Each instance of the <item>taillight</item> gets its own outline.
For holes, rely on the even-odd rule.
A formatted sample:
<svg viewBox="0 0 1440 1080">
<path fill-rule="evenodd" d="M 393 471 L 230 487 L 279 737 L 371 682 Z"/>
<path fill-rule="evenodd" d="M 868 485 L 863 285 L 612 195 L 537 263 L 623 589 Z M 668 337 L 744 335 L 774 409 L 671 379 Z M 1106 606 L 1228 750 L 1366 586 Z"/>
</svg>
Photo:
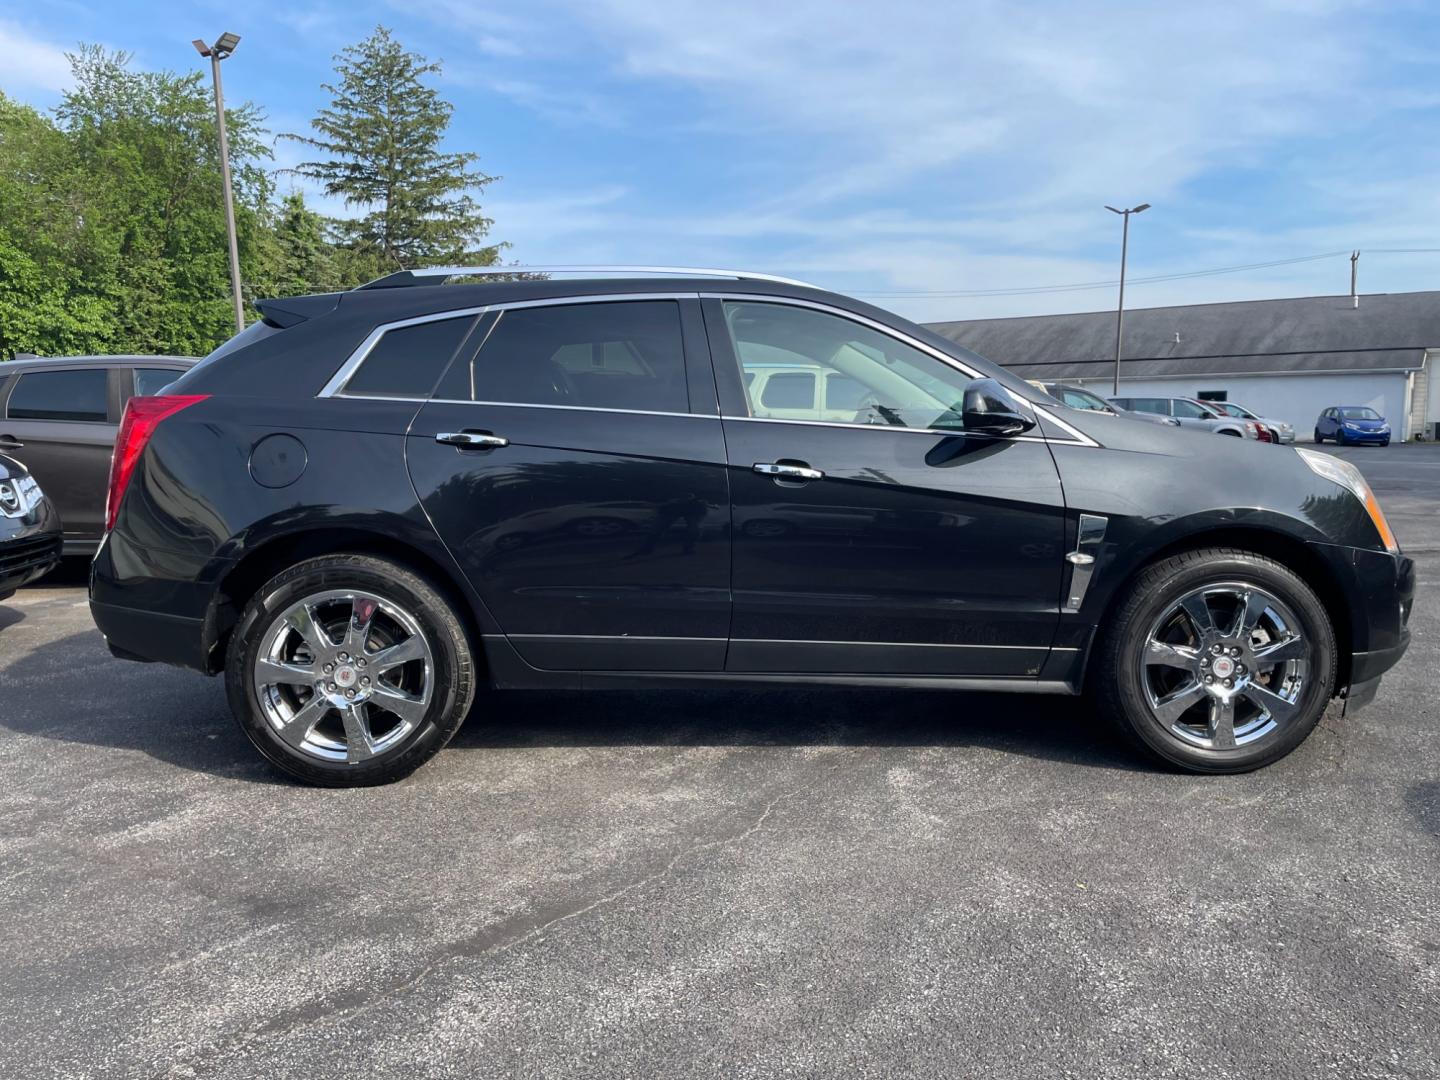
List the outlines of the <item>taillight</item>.
<svg viewBox="0 0 1440 1080">
<path fill-rule="evenodd" d="M 209 395 L 160 395 L 131 397 L 127 403 L 118 432 L 112 456 L 107 497 L 105 527 L 107 533 L 114 527 L 121 501 L 139 459 L 154 432 L 162 420 L 188 407 L 206 399 Z"/>
</svg>

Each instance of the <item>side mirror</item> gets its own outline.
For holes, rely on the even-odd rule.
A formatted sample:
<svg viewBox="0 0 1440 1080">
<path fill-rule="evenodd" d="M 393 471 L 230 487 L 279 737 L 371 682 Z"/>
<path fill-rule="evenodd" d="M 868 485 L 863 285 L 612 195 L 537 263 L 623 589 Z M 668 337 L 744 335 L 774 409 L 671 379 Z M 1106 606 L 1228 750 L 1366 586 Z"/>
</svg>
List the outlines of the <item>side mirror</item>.
<svg viewBox="0 0 1440 1080">
<path fill-rule="evenodd" d="M 972 381 L 966 388 L 963 400 L 963 413 L 964 427 L 967 432 L 998 436 L 1014 436 L 1033 428 L 1036 421 L 1029 407 L 994 379 L 983 378 Z"/>
</svg>

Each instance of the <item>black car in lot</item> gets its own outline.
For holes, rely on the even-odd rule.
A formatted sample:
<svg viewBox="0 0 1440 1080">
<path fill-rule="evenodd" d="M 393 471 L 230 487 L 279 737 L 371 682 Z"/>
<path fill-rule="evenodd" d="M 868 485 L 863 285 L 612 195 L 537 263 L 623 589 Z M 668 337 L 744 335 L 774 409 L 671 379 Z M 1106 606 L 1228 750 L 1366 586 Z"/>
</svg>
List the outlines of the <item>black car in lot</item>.
<svg viewBox="0 0 1440 1080">
<path fill-rule="evenodd" d="M 101 539 L 111 452 L 126 401 L 132 396 L 159 394 L 195 362 L 192 358 L 169 356 L 89 355 L 19 359 L 0 364 L 0 451 L 23 462 L 48 495 L 63 526 L 65 555 L 93 555 Z"/>
<path fill-rule="evenodd" d="M 39 485 L 21 463 L 5 455 L 0 455 L 0 600 L 7 599 L 19 588 L 49 572 L 59 562 L 61 550 L 61 531 L 59 519 Z"/>
<path fill-rule="evenodd" d="M 91 608 L 115 655 L 225 673 L 231 708 L 266 758 L 311 783 L 345 785 L 390 781 L 411 772 L 455 734 L 480 689 L 818 684 L 1086 693 L 1141 745 L 1176 766 L 1229 773 L 1272 763 L 1302 742 L 1334 695 L 1361 706 L 1406 648 L 1414 573 L 1359 471 L 1334 457 L 1069 410 L 956 344 L 875 307 L 791 281 L 727 271 L 446 284 L 484 271 L 400 272 L 348 293 L 259 302 L 263 317 L 158 396 L 132 399 L 116 446 L 106 537 L 92 567 Z M 857 381 L 853 416 L 806 415 L 799 397 L 776 416 L 747 393 L 747 371 L 782 366 Z"/>
</svg>

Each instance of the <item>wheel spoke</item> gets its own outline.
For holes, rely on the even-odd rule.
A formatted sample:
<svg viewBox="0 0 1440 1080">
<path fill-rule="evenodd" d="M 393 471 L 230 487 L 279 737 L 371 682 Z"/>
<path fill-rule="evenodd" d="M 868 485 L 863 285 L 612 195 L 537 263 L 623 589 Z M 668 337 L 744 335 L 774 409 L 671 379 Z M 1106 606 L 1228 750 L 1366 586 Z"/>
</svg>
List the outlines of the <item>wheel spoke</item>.
<svg viewBox="0 0 1440 1080">
<path fill-rule="evenodd" d="M 378 608 L 378 603 L 371 597 L 357 597 L 352 602 L 352 614 L 347 624 L 344 645 L 353 656 L 364 656 L 374 616 Z"/>
<path fill-rule="evenodd" d="M 1257 664 L 1269 664 L 1293 660 L 1306 660 L 1309 656 L 1309 649 L 1303 638 L 1297 635 L 1258 650 L 1253 654 Z"/>
<path fill-rule="evenodd" d="M 1246 684 L 1239 692 L 1253 703 L 1267 711 L 1271 719 L 1279 724 L 1286 723 L 1298 713 L 1300 707 L 1280 695 L 1255 683 L 1251 682 Z"/>
<path fill-rule="evenodd" d="M 1220 697 L 1216 696 L 1211 699 L 1209 708 L 1208 735 L 1214 749 L 1230 749 L 1236 747 L 1234 729 L 1235 705 L 1233 696 Z"/>
<path fill-rule="evenodd" d="M 1247 589 L 1244 594 L 1244 601 L 1237 615 L 1235 624 L 1229 635 L 1233 639 L 1247 638 L 1255 629 L 1260 619 L 1269 607 L 1269 598 L 1252 589 Z"/>
<path fill-rule="evenodd" d="M 349 704 L 339 710 L 343 721 L 347 747 L 347 762 L 352 763 L 363 761 L 373 756 L 375 751 L 369 725 L 368 704 L 361 702 Z"/>
<path fill-rule="evenodd" d="M 411 724 L 417 724 L 423 719 L 428 707 L 428 700 L 407 693 L 383 683 L 377 683 L 370 699 L 377 707 L 393 713 Z"/>
<path fill-rule="evenodd" d="M 326 632 L 314 618 L 313 606 L 306 602 L 295 606 L 286 616 L 288 624 L 293 631 L 301 636 L 309 648 L 313 656 L 319 656 L 321 652 L 333 647 L 334 643 Z"/>
<path fill-rule="evenodd" d="M 423 640 L 419 635 L 413 635 L 400 642 L 381 650 L 369 658 L 370 669 L 376 674 L 382 673 L 409 661 L 426 658 L 427 650 Z"/>
<path fill-rule="evenodd" d="M 284 723 L 279 733 L 282 739 L 293 747 L 300 748 L 309 736 L 315 726 L 326 714 L 330 708 L 328 700 L 321 694 L 316 692 L 307 703 L 297 710 L 291 718 Z"/>
<path fill-rule="evenodd" d="M 1181 607 L 1190 620 L 1198 638 L 1206 633 L 1215 629 L 1215 623 L 1205 595 L 1197 592 L 1186 596 L 1181 602 Z"/>
<path fill-rule="evenodd" d="M 255 678 L 259 685 L 272 685 L 277 684 L 310 686 L 320 678 L 314 665 L 305 665 L 261 658 L 255 662 Z"/>
<path fill-rule="evenodd" d="M 1190 647 L 1174 645 L 1152 639 L 1148 644 L 1144 659 L 1145 665 L 1173 667 L 1188 671 L 1192 669 L 1197 659 L 1198 654 L 1196 650 Z"/>
<path fill-rule="evenodd" d="M 1167 724 L 1172 724 L 1204 695 L 1204 687 L 1197 681 L 1193 681 L 1170 694 L 1156 703 L 1153 710 L 1158 719 Z"/>
</svg>

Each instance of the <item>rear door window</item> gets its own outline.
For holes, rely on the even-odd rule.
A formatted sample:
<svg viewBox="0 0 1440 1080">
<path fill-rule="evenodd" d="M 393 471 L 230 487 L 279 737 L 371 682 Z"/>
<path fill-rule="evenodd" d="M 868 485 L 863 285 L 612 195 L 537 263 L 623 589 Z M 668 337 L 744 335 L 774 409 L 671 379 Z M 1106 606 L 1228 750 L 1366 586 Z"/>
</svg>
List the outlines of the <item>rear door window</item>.
<svg viewBox="0 0 1440 1080">
<path fill-rule="evenodd" d="M 1152 398 L 1135 398 L 1128 399 L 1129 403 L 1126 407 L 1134 411 L 1163 415 L 1169 415 L 1168 403 L 1166 399 Z"/>
<path fill-rule="evenodd" d="M 1207 409 L 1193 402 L 1175 398 L 1172 403 L 1173 407 L 1173 415 L 1183 418 L 1196 419 L 1214 419 L 1214 414 Z"/>
<path fill-rule="evenodd" d="M 470 363 L 453 365 L 439 396 L 502 404 L 558 406 L 644 412 L 688 413 L 690 407 L 679 304 L 673 300 L 543 305 L 505 310 Z"/>
<path fill-rule="evenodd" d="M 164 389 L 180 377 L 184 372 L 172 369 L 150 368 L 138 368 L 134 370 L 135 394 L 141 396 L 153 396 L 162 393 Z"/>
<path fill-rule="evenodd" d="M 51 371 L 32 371 L 21 374 L 10 396 L 6 414 L 9 419 L 24 419 L 81 422 L 105 422 L 108 418 L 108 375 L 104 368 Z"/>
</svg>

